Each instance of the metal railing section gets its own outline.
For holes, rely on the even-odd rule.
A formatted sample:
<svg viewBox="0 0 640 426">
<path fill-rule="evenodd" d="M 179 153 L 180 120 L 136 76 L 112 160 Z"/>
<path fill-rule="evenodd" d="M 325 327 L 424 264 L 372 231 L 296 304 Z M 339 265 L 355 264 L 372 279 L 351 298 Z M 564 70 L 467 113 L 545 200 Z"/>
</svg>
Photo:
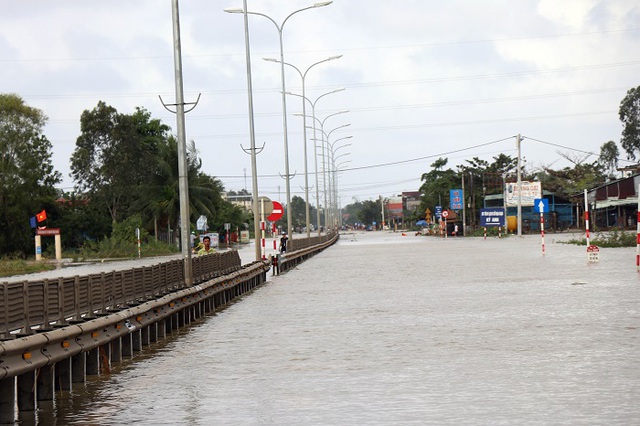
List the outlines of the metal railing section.
<svg viewBox="0 0 640 426">
<path fill-rule="evenodd" d="M 173 260 L 156 265 L 80 276 L 8 283 L 0 283 L 0 340 L 34 333 L 34 330 L 43 331 L 49 330 L 53 326 L 65 325 L 98 314 L 104 314 L 154 299 L 184 288 L 183 260 Z M 192 258 L 193 283 L 198 284 L 232 272 L 241 268 L 241 260 L 236 250 Z"/>
<path fill-rule="evenodd" d="M 211 298 L 220 293 L 230 291 L 239 294 L 252 288 L 259 282 L 263 282 L 266 273 L 270 268 L 268 261 L 257 261 L 230 273 L 193 286 L 184 288 L 158 298 L 100 316 L 90 317 L 86 316 L 80 321 L 70 321 L 36 333 L 0 342 L 0 381 L 6 378 L 14 377 L 63 360 L 81 352 L 89 351 L 113 340 L 143 328 Z M 244 284 L 244 289 L 237 288 Z"/>
</svg>

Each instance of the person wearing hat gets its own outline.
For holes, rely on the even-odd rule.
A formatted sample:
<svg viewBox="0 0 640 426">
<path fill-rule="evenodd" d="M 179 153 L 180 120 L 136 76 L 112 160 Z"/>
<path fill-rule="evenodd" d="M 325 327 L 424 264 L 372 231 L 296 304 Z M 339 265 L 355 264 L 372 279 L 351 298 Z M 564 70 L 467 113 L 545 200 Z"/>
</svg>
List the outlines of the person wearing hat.
<svg viewBox="0 0 640 426">
<path fill-rule="evenodd" d="M 190 239 L 190 243 L 192 251 L 195 249 L 195 241 L 197 237 L 196 238 L 195 232 L 191 232 Z"/>
</svg>

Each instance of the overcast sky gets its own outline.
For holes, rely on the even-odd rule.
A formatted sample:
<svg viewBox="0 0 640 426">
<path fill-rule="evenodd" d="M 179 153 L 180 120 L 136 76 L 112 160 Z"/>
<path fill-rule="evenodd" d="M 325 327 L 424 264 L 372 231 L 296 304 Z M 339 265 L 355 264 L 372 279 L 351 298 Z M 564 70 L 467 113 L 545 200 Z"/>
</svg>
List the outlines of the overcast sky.
<svg viewBox="0 0 640 426">
<path fill-rule="evenodd" d="M 306 76 L 306 95 L 311 101 L 339 87 L 347 90 L 322 97 L 316 104 L 316 118 L 323 121 L 343 170 L 338 177 L 342 205 L 419 189 L 421 176 L 438 157 L 448 157 L 451 169 L 476 156 L 489 162 L 500 153 L 517 156 L 515 134 L 523 135 L 522 154 L 529 170 L 547 166 L 558 169 L 570 165 L 562 154 L 582 159 L 588 151 L 596 154 L 586 160 L 594 162 L 602 144 L 612 139 L 618 144 L 622 128 L 617 109 L 628 88 L 640 86 L 640 3 L 636 0 L 335 0 L 331 5 L 303 11 L 289 18 L 283 28 L 284 60 L 304 72 L 310 65 L 336 55 L 343 57 L 312 67 Z M 44 132 L 53 145 L 53 165 L 63 174 L 65 190 L 72 190 L 69 161 L 74 150 L 82 111 L 93 109 L 101 100 L 123 113 L 132 113 L 138 105 L 176 130 L 176 118 L 161 106 L 158 94 L 168 103 L 175 102 L 171 0 L 67 0 L 59 3 L 46 0 L 4 1 L 0 18 L 0 92 L 16 93 L 50 117 Z M 220 179 L 227 190 L 251 189 L 251 157 L 241 149 L 250 147 L 243 15 L 224 13 L 223 8 L 242 8 L 242 0 L 183 0 L 180 5 L 185 101 L 195 101 L 200 92 L 200 103 L 186 117 L 186 139 L 194 141 L 204 162 L 203 171 Z M 257 145 L 265 148 L 258 156 L 259 194 L 285 202 L 284 155 L 280 65 L 262 59 L 279 57 L 278 33 L 274 24 L 262 16 L 249 15 L 256 137 Z M 287 97 L 288 145 L 292 195 L 304 196 L 303 122 L 301 97 Z M 291 13 L 314 3 L 300 0 L 248 0 L 249 11 L 264 13 L 280 24 Z M 309 203 L 316 205 L 313 133 L 308 131 Z M 292 68 L 286 67 L 286 91 L 302 94 L 301 78 Z M 347 109 L 348 113 L 325 117 Z"/>
</svg>

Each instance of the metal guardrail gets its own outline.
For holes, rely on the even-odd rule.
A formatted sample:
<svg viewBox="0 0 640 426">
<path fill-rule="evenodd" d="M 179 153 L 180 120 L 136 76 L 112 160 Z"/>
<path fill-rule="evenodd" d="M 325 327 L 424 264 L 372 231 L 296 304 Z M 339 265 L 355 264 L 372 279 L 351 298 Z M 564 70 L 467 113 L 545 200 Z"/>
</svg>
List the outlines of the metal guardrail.
<svg viewBox="0 0 640 426">
<path fill-rule="evenodd" d="M 325 235 L 310 237 L 311 238 L 301 237 L 297 237 L 288 241 L 287 248 L 287 252 L 292 252 L 310 247 L 312 247 L 323 244 L 329 241 L 334 241 L 338 234 L 334 232 L 330 232 Z"/>
<path fill-rule="evenodd" d="M 0 283 L 0 340 L 34 333 L 34 329 L 40 331 L 49 329 L 54 325 L 58 326 L 81 320 L 85 316 L 121 309 L 163 296 L 177 290 L 185 288 L 182 260 L 174 260 L 155 265 L 124 270 L 80 276 L 8 283 L 4 282 Z M 230 251 L 192 258 L 192 268 L 195 285 L 242 268 L 241 261 L 237 250 Z"/>
<path fill-rule="evenodd" d="M 337 242 L 340 234 L 332 233 L 324 236 L 301 240 L 292 240 L 295 242 L 300 241 L 308 244 L 302 244 L 301 243 L 290 245 L 286 253 L 277 254 L 273 261 L 273 266 L 278 274 L 293 268 L 298 264 Z M 308 245 L 309 240 L 313 240 L 313 244 L 309 244 Z"/>
<path fill-rule="evenodd" d="M 162 297 L 100 316 L 86 317 L 81 321 L 74 321 L 32 334 L 0 342 L 0 382 L 7 377 L 14 377 L 47 365 L 51 365 L 80 353 L 88 351 L 105 344 L 117 338 L 145 328 L 152 324 L 189 308 L 226 291 L 233 291 L 225 297 L 228 300 L 255 287 L 256 283 L 250 283 L 257 277 L 263 277 L 269 269 L 268 261 L 260 261 L 248 265 L 236 271 L 200 284 L 175 291 Z"/>
</svg>

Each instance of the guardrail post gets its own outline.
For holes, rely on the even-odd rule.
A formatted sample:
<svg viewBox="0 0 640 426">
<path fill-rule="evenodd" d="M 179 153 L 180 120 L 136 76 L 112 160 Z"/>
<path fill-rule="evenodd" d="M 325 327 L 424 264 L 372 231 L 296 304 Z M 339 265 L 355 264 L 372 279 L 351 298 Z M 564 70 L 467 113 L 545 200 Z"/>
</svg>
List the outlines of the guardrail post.
<svg viewBox="0 0 640 426">
<path fill-rule="evenodd" d="M 62 391 L 71 391 L 72 387 L 71 376 L 71 357 L 63 360 L 56 363 L 54 371 L 55 371 L 55 389 Z"/>
<path fill-rule="evenodd" d="M 166 337 L 167 332 L 166 334 L 167 320 L 165 319 L 161 319 L 157 324 L 157 338 L 158 340 L 167 338 Z"/>
<path fill-rule="evenodd" d="M 47 365 L 40 368 L 37 375 L 37 401 L 53 401 L 54 397 L 54 367 L 51 365 Z"/>
<path fill-rule="evenodd" d="M 13 424 L 15 420 L 15 378 L 11 376 L 11 378 L 0 380 L 0 424 Z"/>
<path fill-rule="evenodd" d="M 92 349 L 87 352 L 83 352 L 77 355 L 86 354 L 86 375 L 99 375 L 99 351 L 97 347 Z"/>
<path fill-rule="evenodd" d="M 50 317 L 50 309 L 49 302 L 50 304 L 49 291 L 49 279 L 44 279 L 43 282 L 43 322 L 39 330 L 43 330 L 50 329 L 50 323 L 49 325 Z"/>
<path fill-rule="evenodd" d="M 111 350 L 110 348 L 111 355 L 111 359 L 112 363 L 115 362 L 121 362 L 122 360 L 122 337 L 117 338 L 111 342 Z"/>
<path fill-rule="evenodd" d="M 24 325 L 22 329 L 20 330 L 20 334 L 25 335 L 31 334 L 32 331 L 29 325 L 30 324 L 29 307 L 29 282 L 24 280 L 22 284 L 23 300 L 23 305 Z"/>
<path fill-rule="evenodd" d="M 35 400 L 35 379 L 36 381 L 35 371 L 31 371 L 17 377 L 17 393 L 18 411 L 34 411 L 36 407 Z"/>
<path fill-rule="evenodd" d="M 93 304 L 93 275 L 89 275 L 87 282 L 88 312 L 85 317 L 87 319 L 91 318 L 95 318 L 95 310 Z"/>
<path fill-rule="evenodd" d="M 88 374 L 89 364 L 86 358 L 86 352 L 81 352 L 73 356 L 72 355 L 71 368 L 71 379 L 72 383 L 86 383 L 86 374 Z"/>
<path fill-rule="evenodd" d="M 57 286 L 58 304 L 58 309 L 59 317 L 57 325 L 66 325 L 66 320 L 64 310 L 64 296 L 63 292 L 64 282 L 64 278 L 60 277 L 58 280 Z"/>
<path fill-rule="evenodd" d="M 5 326 L 0 332 L 0 340 L 10 338 L 9 313 L 8 290 L 8 282 L 4 282 L 0 284 L 0 289 L 2 293 L 2 297 L 3 305 L 4 316 L 3 323 Z"/>
<path fill-rule="evenodd" d="M 139 352 L 142 350 L 141 331 L 142 330 L 136 329 L 131 333 L 132 337 L 132 347 L 134 352 Z"/>
<path fill-rule="evenodd" d="M 133 357 L 133 346 L 132 333 L 129 333 L 124 336 L 122 336 L 122 358 L 126 357 L 131 358 Z"/>
<path fill-rule="evenodd" d="M 74 276 L 74 309 L 74 316 L 73 320 L 76 321 L 82 321 L 82 319 L 80 307 L 80 278 L 78 275 Z"/>
<path fill-rule="evenodd" d="M 158 322 L 154 322 L 148 326 L 149 332 L 149 341 L 150 343 L 154 343 L 158 341 Z"/>
<path fill-rule="evenodd" d="M 144 326 L 141 330 L 141 346 L 149 346 L 150 344 L 150 326 Z"/>
</svg>

